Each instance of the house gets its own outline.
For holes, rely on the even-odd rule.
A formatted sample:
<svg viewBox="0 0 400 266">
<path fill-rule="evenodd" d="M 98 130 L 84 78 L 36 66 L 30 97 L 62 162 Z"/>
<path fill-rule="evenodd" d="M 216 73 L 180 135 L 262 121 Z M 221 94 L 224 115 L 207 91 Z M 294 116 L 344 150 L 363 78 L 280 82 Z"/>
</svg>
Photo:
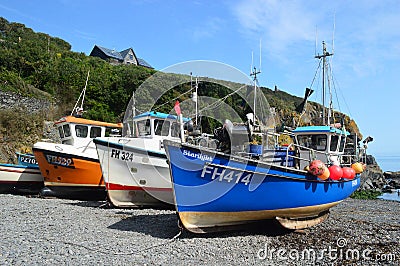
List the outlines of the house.
<svg viewBox="0 0 400 266">
<path fill-rule="evenodd" d="M 129 48 L 119 52 L 115 50 L 113 50 L 96 45 L 95 45 L 90 54 L 90 56 L 98 57 L 104 60 L 108 61 L 112 64 L 132 64 L 141 66 L 153 69 L 154 68 L 143 59 L 139 58 L 138 58 L 132 48 Z"/>
</svg>

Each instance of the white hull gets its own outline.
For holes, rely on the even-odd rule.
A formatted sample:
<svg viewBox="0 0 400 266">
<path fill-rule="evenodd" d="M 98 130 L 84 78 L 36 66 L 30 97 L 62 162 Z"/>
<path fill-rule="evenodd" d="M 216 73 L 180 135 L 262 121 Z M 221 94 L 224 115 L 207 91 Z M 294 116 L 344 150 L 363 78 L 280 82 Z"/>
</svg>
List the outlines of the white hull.
<svg viewBox="0 0 400 266">
<path fill-rule="evenodd" d="M 35 168 L 13 165 L 9 165 L 5 164 L 0 166 L 0 192 L 19 192 L 17 191 L 26 192 L 31 192 L 33 193 L 38 192 L 41 187 L 43 187 L 43 178 L 39 169 Z"/>
<path fill-rule="evenodd" d="M 89 144 L 82 146 L 76 146 L 64 144 L 55 143 L 43 142 L 38 142 L 34 144 L 33 148 L 45 151 L 75 156 L 76 157 L 83 157 L 94 160 L 97 160 L 98 157 L 95 144 L 91 141 Z"/>
<path fill-rule="evenodd" d="M 168 204 L 174 204 L 169 169 L 165 152 L 162 146 L 162 139 L 152 138 L 114 138 L 98 138 L 95 140 L 100 163 L 108 195 L 112 204 L 119 207 L 148 206 L 154 206 Z"/>
</svg>

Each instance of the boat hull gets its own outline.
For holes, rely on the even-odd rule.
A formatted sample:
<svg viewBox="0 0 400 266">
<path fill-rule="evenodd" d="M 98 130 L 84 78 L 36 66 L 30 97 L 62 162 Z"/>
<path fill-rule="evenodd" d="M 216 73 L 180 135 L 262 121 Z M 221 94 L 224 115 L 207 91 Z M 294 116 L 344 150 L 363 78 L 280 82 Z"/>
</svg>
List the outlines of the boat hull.
<svg viewBox="0 0 400 266">
<path fill-rule="evenodd" d="M 218 230 L 222 228 L 267 219 L 278 218 L 282 219 L 323 221 L 322 216 L 332 207 L 336 205 L 349 196 L 359 187 L 360 181 L 358 177 L 353 180 L 331 181 L 322 181 L 304 171 L 262 163 L 255 160 L 247 160 L 187 145 L 167 141 L 164 142 L 170 162 L 170 166 L 176 209 L 183 224 L 188 230 L 195 232 L 206 232 Z M 304 222 L 296 228 L 302 228 L 316 224 Z"/>
<path fill-rule="evenodd" d="M 96 138 L 95 142 L 106 186 L 107 195 L 111 203 L 117 207 L 167 206 L 173 204 L 172 186 L 170 180 L 169 168 L 164 150 L 159 148 L 160 146 L 158 140 L 156 146 L 152 145 L 154 139 L 126 138 Z"/>
<path fill-rule="evenodd" d="M 28 194 L 38 194 L 43 187 L 43 178 L 39 169 L 37 166 L 28 166 L 8 164 L 0 164 L 0 193 L 5 193 Z"/>
<path fill-rule="evenodd" d="M 48 143 L 44 145 L 37 143 L 33 146 L 33 151 L 44 179 L 44 184 L 45 188 L 42 192 L 42 196 L 51 196 L 63 198 L 94 200 L 104 200 L 106 196 L 104 183 L 99 162 L 94 148 L 90 151 L 84 153 L 69 145 L 64 145 Z"/>
</svg>

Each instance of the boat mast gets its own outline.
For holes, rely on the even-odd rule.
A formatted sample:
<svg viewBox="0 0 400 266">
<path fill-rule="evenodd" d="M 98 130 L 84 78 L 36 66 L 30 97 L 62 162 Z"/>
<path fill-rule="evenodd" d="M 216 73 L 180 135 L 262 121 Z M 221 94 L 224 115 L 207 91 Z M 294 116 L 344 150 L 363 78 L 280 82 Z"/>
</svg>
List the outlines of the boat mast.
<svg viewBox="0 0 400 266">
<path fill-rule="evenodd" d="M 328 71 L 328 66 L 326 58 L 333 55 L 333 53 L 331 53 L 327 52 L 326 48 L 326 44 L 323 40 L 322 44 L 323 46 L 323 51 L 322 55 L 319 54 L 315 56 L 315 58 L 320 59 L 322 59 L 322 104 L 323 108 L 322 123 L 326 125 L 330 125 L 330 116 L 332 105 L 331 106 L 332 97 L 331 95 L 330 97 L 330 102 L 328 108 L 328 117 L 326 114 L 326 107 L 325 103 L 326 93 L 326 85 L 325 85 L 327 78 L 326 74 Z M 329 90 L 330 96 L 331 94 L 331 90 L 330 92 Z"/>
<path fill-rule="evenodd" d="M 134 137 L 136 132 L 135 128 L 135 124 L 134 119 L 136 115 L 136 111 L 135 107 L 136 103 L 135 98 L 135 91 L 133 91 L 132 94 L 132 129 L 131 136 Z"/>
<path fill-rule="evenodd" d="M 76 102 L 70 115 L 72 116 L 74 113 L 74 112 L 78 115 L 82 115 L 82 114 L 84 110 L 83 109 L 84 100 L 87 86 L 90 72 L 90 68 L 88 71 L 86 80 L 84 88 L 81 93 L 79 97 L 78 98 L 77 102 Z M 80 108 L 77 108 L 78 105 L 80 100 L 81 100 L 81 104 Z M 82 101 L 81 99 L 82 96 Z"/>
<path fill-rule="evenodd" d="M 261 73 L 261 71 L 256 69 L 256 67 L 255 66 L 250 74 L 253 78 L 254 84 L 254 94 L 253 109 L 254 117 L 254 121 L 255 123 L 256 113 L 256 104 L 257 88 L 257 75 Z"/>
</svg>

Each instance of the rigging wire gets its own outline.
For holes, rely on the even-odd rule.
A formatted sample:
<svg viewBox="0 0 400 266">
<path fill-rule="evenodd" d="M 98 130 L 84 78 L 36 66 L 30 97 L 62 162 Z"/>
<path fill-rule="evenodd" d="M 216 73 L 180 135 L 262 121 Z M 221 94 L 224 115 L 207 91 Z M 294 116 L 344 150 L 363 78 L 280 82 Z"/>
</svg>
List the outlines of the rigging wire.
<svg viewBox="0 0 400 266">
<path fill-rule="evenodd" d="M 187 94 L 191 92 L 192 92 L 193 88 L 191 88 L 191 89 L 186 92 L 185 92 L 174 98 L 160 105 L 155 108 L 154 109 L 154 110 L 158 110 L 159 109 L 165 105 L 178 99 L 182 96 Z"/>
<path fill-rule="evenodd" d="M 198 112 L 200 113 L 209 110 L 215 109 L 216 108 L 220 106 L 227 98 L 236 93 L 247 86 L 248 85 L 243 85 L 236 90 L 231 93 L 228 94 L 222 98 L 214 102 L 208 106 L 205 107 Z"/>
</svg>

